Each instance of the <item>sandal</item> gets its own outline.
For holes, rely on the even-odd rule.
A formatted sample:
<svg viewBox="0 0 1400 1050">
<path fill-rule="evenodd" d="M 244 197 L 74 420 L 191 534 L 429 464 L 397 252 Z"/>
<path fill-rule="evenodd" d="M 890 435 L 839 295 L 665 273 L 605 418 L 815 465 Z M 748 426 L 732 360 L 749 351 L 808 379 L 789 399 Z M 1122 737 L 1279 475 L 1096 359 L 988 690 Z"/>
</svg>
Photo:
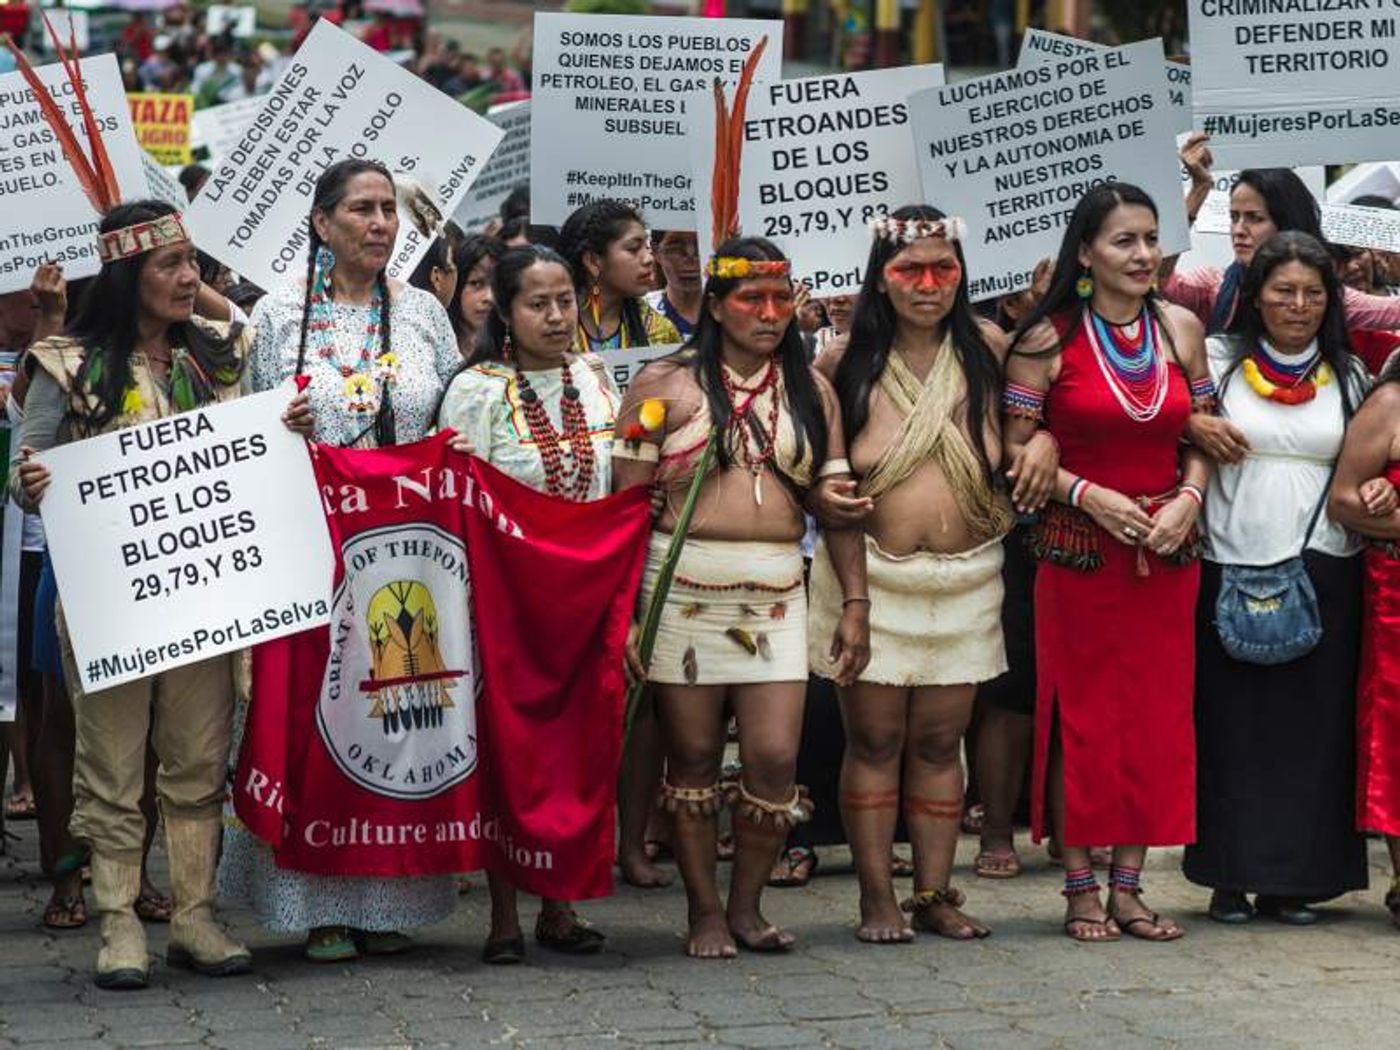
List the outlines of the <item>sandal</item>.
<svg viewBox="0 0 1400 1050">
<path fill-rule="evenodd" d="M 1110 922 L 1115 921 L 1110 918 L 1099 919 L 1086 917 L 1074 917 L 1065 920 L 1064 927 L 1066 934 L 1072 939 L 1081 943 L 1106 943 L 1120 940 L 1121 936 L 1120 930 L 1114 930 L 1101 937 L 1088 936 L 1083 927 L 1103 928 L 1107 930 Z"/>
<path fill-rule="evenodd" d="M 961 819 L 960 828 L 962 833 L 971 835 L 980 834 L 985 822 L 985 806 L 979 802 L 966 807 Z"/>
<path fill-rule="evenodd" d="M 85 901 L 81 894 L 51 898 L 44 911 L 42 923 L 45 928 L 55 930 L 69 930 L 83 927 L 88 922 Z"/>
<path fill-rule="evenodd" d="M 412 938 L 404 933 L 396 931 L 381 931 L 353 930 L 351 933 L 357 948 L 365 954 L 373 956 L 388 956 L 401 954 L 410 950 L 414 945 Z"/>
<path fill-rule="evenodd" d="M 1147 941 L 1164 943 L 1181 939 L 1185 931 L 1171 919 L 1166 919 L 1166 924 L 1157 912 L 1150 911 L 1146 914 L 1126 919 L 1118 914 L 1111 892 L 1107 913 L 1110 918 L 1117 923 L 1120 929 L 1135 938 Z M 1138 932 L 1147 928 L 1158 931 L 1158 933 Z M 1140 890 L 1132 895 L 1138 896 Z"/>
<path fill-rule="evenodd" d="M 17 795 L 11 797 L 5 808 L 5 820 L 28 821 L 36 819 L 37 815 L 37 803 L 32 795 L 25 797 Z"/>
<path fill-rule="evenodd" d="M 317 927 L 308 933 L 304 948 L 304 955 L 310 961 L 324 963 L 351 961 L 358 958 L 359 953 L 349 928 L 342 926 Z"/>
<path fill-rule="evenodd" d="M 152 888 L 141 891 L 134 904 L 134 911 L 141 920 L 152 923 L 166 923 L 170 922 L 174 906 L 174 902 L 172 898 Z"/>
<path fill-rule="evenodd" d="M 1017 877 L 1022 873 L 1022 863 L 1015 848 L 1003 850 L 993 850 L 983 849 L 975 856 L 973 870 L 976 877 L 991 879 L 1009 879 Z"/>
<path fill-rule="evenodd" d="M 570 909 L 559 914 L 567 915 L 570 921 L 567 932 L 562 932 L 546 920 L 546 914 L 542 911 L 536 920 L 535 934 L 537 943 L 550 950 L 572 955 L 588 955 L 600 953 L 606 944 L 606 937 L 590 926 Z"/>
<path fill-rule="evenodd" d="M 716 858 L 718 862 L 732 862 L 734 858 L 736 849 L 733 834 L 725 834 L 718 836 L 716 843 Z"/>
<path fill-rule="evenodd" d="M 796 846 L 785 849 L 774 866 L 774 874 L 770 875 L 767 885 L 776 888 L 798 888 L 806 886 L 818 868 L 818 859 L 813 848 L 802 846 Z"/>
<path fill-rule="evenodd" d="M 906 878 L 913 877 L 915 873 L 915 867 L 912 860 L 892 851 L 891 856 L 891 876 L 897 878 Z"/>
<path fill-rule="evenodd" d="M 491 965 L 518 965 L 525 961 L 525 943 L 522 933 L 513 936 L 486 941 L 482 951 L 482 962 Z"/>
</svg>

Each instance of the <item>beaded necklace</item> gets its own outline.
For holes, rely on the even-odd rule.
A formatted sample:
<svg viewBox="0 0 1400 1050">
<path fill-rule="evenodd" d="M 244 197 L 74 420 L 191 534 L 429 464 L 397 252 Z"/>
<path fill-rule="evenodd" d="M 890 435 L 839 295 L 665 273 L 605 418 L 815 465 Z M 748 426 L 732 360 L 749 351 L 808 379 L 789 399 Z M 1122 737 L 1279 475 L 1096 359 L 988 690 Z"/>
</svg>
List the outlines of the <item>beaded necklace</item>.
<svg viewBox="0 0 1400 1050">
<path fill-rule="evenodd" d="M 775 458 L 780 411 L 780 393 L 777 389 L 778 371 L 775 362 L 770 358 L 764 375 L 755 387 L 745 387 L 731 378 L 729 370 L 722 365 L 720 370 L 723 387 L 731 408 L 730 430 L 737 431 L 743 461 L 753 476 L 755 504 L 762 506 L 762 478 L 766 465 Z M 753 418 L 753 409 L 760 395 L 772 388 L 773 392 L 770 402 L 766 427 Z M 759 436 L 752 433 L 756 426 L 762 437 L 762 446 L 755 450 L 753 446 Z M 749 395 L 742 406 L 736 404 L 738 393 Z"/>
<path fill-rule="evenodd" d="M 1084 323 L 1095 358 L 1107 385 L 1125 414 L 1136 422 L 1149 422 L 1157 416 L 1165 400 L 1169 384 L 1166 362 L 1160 347 L 1160 336 L 1155 319 L 1144 304 L 1138 318 L 1139 340 L 1135 347 L 1118 334 L 1117 326 L 1111 326 L 1087 306 L 1084 312 Z"/>
<path fill-rule="evenodd" d="M 561 404 L 562 435 L 554 428 L 541 398 L 528 379 L 527 373 L 517 367 L 515 379 L 526 422 L 541 457 L 545 473 L 546 492 L 552 496 L 560 496 L 574 502 L 586 502 L 595 471 L 595 453 L 578 387 L 574 385 L 569 361 L 566 357 L 561 366 L 562 395 Z M 567 484 L 561 444 L 567 440 L 573 469 Z"/>
<path fill-rule="evenodd" d="M 1321 357 L 1320 349 L 1303 356 L 1297 363 L 1281 360 L 1265 342 L 1242 361 L 1241 368 L 1250 387 L 1259 396 L 1280 404 L 1296 405 L 1305 403 L 1315 399 L 1319 387 L 1327 385 L 1332 381 L 1333 375 L 1331 368 Z"/>
<path fill-rule="evenodd" d="M 383 297 L 381 287 L 376 283 L 369 306 L 369 318 L 364 330 L 357 360 L 349 365 L 341 357 L 338 318 L 334 303 L 329 294 L 329 269 L 318 265 L 314 278 L 308 317 L 308 336 L 317 354 L 334 366 L 343 378 L 342 394 L 344 410 L 354 415 L 374 415 L 379 410 L 381 390 L 394 379 L 396 362 L 392 354 L 374 354 L 380 345 L 383 319 Z"/>
</svg>

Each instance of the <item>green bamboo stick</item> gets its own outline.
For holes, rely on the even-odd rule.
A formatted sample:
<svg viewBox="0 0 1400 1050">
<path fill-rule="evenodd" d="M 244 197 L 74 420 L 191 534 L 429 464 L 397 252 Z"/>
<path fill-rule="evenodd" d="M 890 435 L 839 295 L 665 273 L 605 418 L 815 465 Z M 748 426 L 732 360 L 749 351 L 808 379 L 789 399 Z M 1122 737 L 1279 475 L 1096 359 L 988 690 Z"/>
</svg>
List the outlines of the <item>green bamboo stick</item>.
<svg viewBox="0 0 1400 1050">
<path fill-rule="evenodd" d="M 681 552 L 685 543 L 703 482 L 711 468 L 717 453 L 719 436 L 719 428 L 713 428 L 698 463 L 659 572 L 643 621 L 639 647 L 639 653 L 643 667 L 648 669 L 654 648 L 659 622 Z M 624 745 L 630 737 L 634 721 L 647 685 L 645 681 L 633 682 L 628 692 L 624 726 Z"/>
</svg>

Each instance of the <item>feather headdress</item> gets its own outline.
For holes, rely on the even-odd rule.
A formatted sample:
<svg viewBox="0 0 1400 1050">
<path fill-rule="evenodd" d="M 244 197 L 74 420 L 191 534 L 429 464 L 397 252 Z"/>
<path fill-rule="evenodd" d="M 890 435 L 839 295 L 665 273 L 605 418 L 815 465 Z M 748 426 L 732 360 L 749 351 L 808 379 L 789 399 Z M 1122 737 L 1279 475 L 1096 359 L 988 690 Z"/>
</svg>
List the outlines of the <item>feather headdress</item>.
<svg viewBox="0 0 1400 1050">
<path fill-rule="evenodd" d="M 99 215 L 104 215 L 120 201 L 120 190 L 95 117 L 88 100 L 81 72 L 75 33 L 70 22 L 70 38 L 66 50 L 46 14 L 40 12 L 70 86 L 82 120 L 83 132 L 88 141 L 91 157 L 86 153 L 61 109 L 25 55 L 7 33 L 0 38 L 15 59 L 18 69 L 33 93 L 45 120 L 52 131 L 86 196 Z"/>
<path fill-rule="evenodd" d="M 711 204 L 712 224 L 712 252 L 716 251 L 723 242 L 739 232 L 738 211 L 739 181 L 743 144 L 744 118 L 748 96 L 757 67 L 767 43 L 767 37 L 761 37 L 744 63 L 734 94 L 732 106 L 727 105 L 723 83 L 718 79 L 714 82 L 715 132 Z"/>
</svg>

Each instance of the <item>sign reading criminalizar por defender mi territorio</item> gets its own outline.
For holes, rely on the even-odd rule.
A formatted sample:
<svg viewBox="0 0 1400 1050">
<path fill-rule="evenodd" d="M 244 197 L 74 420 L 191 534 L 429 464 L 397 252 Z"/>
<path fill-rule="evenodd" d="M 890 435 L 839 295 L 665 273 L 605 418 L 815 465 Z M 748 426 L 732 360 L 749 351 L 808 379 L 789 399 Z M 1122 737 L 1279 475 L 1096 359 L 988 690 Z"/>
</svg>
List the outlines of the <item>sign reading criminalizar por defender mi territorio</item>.
<svg viewBox="0 0 1400 1050">
<path fill-rule="evenodd" d="M 280 421 L 290 394 L 284 389 L 254 395 L 50 449 L 39 456 L 53 476 L 40 508 L 84 692 L 93 692 L 329 622 L 334 558 L 307 445 Z"/>
</svg>

